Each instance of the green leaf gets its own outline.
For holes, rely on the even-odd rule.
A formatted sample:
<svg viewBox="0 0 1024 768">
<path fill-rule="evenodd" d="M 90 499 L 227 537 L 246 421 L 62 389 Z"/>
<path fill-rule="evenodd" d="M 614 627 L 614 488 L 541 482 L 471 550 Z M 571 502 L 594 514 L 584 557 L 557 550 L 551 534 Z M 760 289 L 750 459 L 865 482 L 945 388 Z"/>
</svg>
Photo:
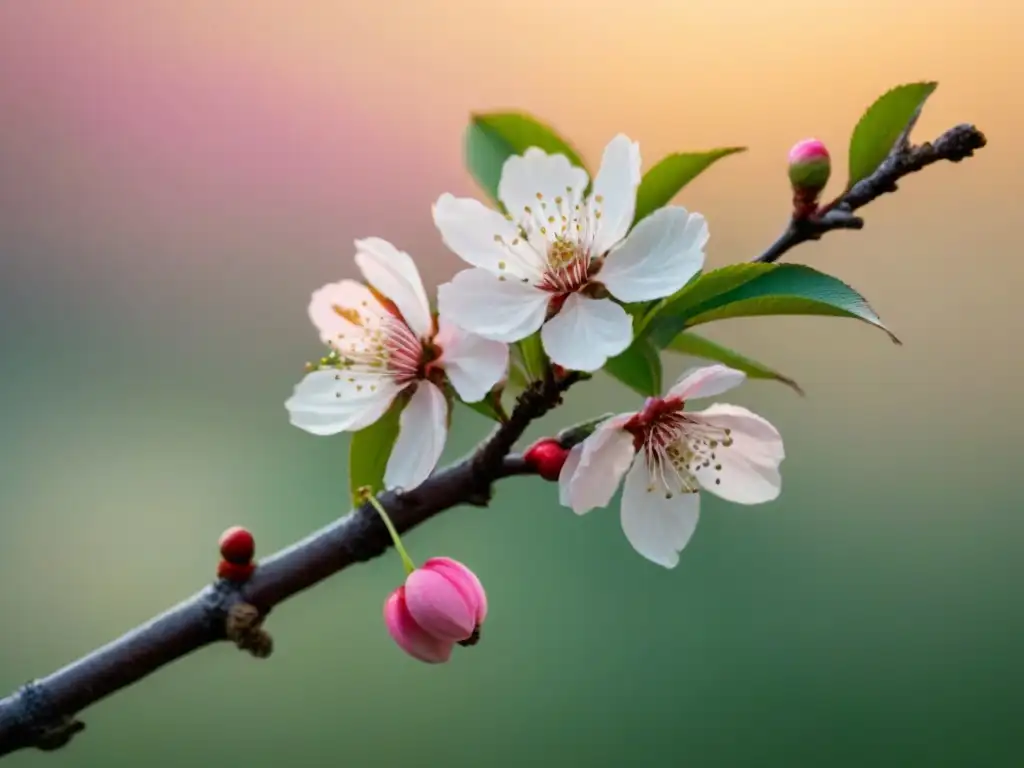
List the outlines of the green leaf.
<svg viewBox="0 0 1024 768">
<path fill-rule="evenodd" d="M 515 349 L 526 377 L 526 383 L 543 379 L 548 365 L 548 359 L 543 347 L 539 331 L 516 343 Z"/>
<path fill-rule="evenodd" d="M 695 325 L 728 318 L 775 315 L 817 315 L 855 318 L 884 330 L 896 344 L 901 343 L 885 326 L 863 296 L 838 279 L 803 265 L 748 263 L 728 266 L 705 274 L 665 301 L 645 330 L 657 348 L 663 348 L 672 342 L 680 332 Z"/>
<path fill-rule="evenodd" d="M 564 154 L 573 165 L 586 168 L 577 152 L 550 127 L 525 113 L 507 112 L 505 113 L 473 114 L 465 138 L 465 156 L 468 169 L 474 178 L 495 203 L 500 205 L 497 195 L 502 169 L 506 160 L 512 156 L 521 154 L 531 147 L 537 147 L 550 154 Z"/>
<path fill-rule="evenodd" d="M 669 351 L 718 362 L 745 373 L 751 378 L 756 379 L 774 380 L 784 383 L 799 394 L 804 395 L 802 388 L 792 379 L 758 362 L 744 356 L 737 352 L 698 335 L 688 332 L 682 332 L 665 348 Z"/>
<path fill-rule="evenodd" d="M 361 503 L 360 489 L 368 486 L 375 495 L 383 490 L 383 479 L 390 454 L 398 435 L 400 414 L 406 402 L 406 398 L 398 397 L 384 415 L 377 421 L 352 435 L 349 450 L 349 487 L 355 504 Z"/>
<path fill-rule="evenodd" d="M 672 154 L 665 157 L 645 173 L 637 191 L 636 210 L 633 225 L 651 213 L 669 203 L 685 186 L 716 161 L 729 155 L 745 151 L 746 147 L 728 147 L 701 152 Z"/>
<path fill-rule="evenodd" d="M 851 138 L 849 150 L 849 173 L 848 188 L 872 174 L 886 158 L 904 131 L 918 115 L 926 100 L 937 87 L 937 82 L 920 82 L 897 86 L 880 97 L 868 108 L 855 127 Z"/>
<path fill-rule="evenodd" d="M 557 442 L 564 448 L 570 448 L 582 442 L 594 432 L 599 425 L 615 415 L 613 412 L 608 412 L 601 415 L 573 425 L 560 430 L 556 435 Z"/>
<path fill-rule="evenodd" d="M 501 387 L 495 387 L 483 400 L 472 403 L 465 402 L 456 396 L 455 400 L 474 411 L 493 421 L 502 423 L 508 420 L 501 403 L 502 391 Z"/>
<path fill-rule="evenodd" d="M 637 338 L 629 348 L 615 358 L 609 359 L 604 368 L 606 372 L 640 394 L 646 396 L 655 396 L 661 394 L 662 380 L 662 365 L 658 351 L 646 338 Z"/>
</svg>

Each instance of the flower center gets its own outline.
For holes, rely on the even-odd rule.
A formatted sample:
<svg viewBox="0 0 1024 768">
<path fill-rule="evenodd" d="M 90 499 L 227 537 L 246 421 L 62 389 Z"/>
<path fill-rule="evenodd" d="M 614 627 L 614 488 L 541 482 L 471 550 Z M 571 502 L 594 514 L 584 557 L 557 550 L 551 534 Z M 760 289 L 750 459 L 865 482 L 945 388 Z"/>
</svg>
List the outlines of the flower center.
<svg viewBox="0 0 1024 768">
<path fill-rule="evenodd" d="M 547 267 L 538 287 L 553 294 L 566 296 L 583 288 L 589 280 L 591 259 L 580 245 L 559 234 L 547 247 Z"/>
<path fill-rule="evenodd" d="M 602 197 L 598 196 L 583 200 L 582 189 L 567 187 L 564 195 L 557 195 L 552 198 L 540 192 L 535 193 L 537 204 L 525 205 L 517 217 L 521 238 L 513 241 L 510 246 L 519 246 L 522 240 L 539 256 L 540 278 L 536 283 L 537 287 L 553 294 L 552 302 L 564 301 L 565 297 L 586 287 L 599 268 L 601 263 L 592 252 L 592 246 L 601 216 Z"/>
<path fill-rule="evenodd" d="M 380 376 L 392 379 L 396 384 L 404 385 L 424 376 L 426 367 L 439 356 L 439 352 L 428 355 L 427 349 L 434 350 L 433 345 L 425 346 L 397 313 L 388 306 L 390 302 L 381 304 L 386 312 L 379 315 L 349 307 L 334 306 L 334 311 L 354 326 L 353 330 L 340 333 L 331 343 L 338 353 L 338 369 L 354 374 Z"/>
<path fill-rule="evenodd" d="M 633 435 L 636 450 L 643 453 L 649 476 L 648 492 L 661 491 L 670 499 L 675 493 L 694 493 L 699 490 L 698 475 L 707 483 L 713 478 L 716 485 L 722 482 L 717 475 L 723 470 L 718 454 L 734 445 L 730 429 L 716 427 L 683 412 L 684 400 L 671 398 L 649 398 L 643 410 L 628 421 L 624 427 Z"/>
</svg>

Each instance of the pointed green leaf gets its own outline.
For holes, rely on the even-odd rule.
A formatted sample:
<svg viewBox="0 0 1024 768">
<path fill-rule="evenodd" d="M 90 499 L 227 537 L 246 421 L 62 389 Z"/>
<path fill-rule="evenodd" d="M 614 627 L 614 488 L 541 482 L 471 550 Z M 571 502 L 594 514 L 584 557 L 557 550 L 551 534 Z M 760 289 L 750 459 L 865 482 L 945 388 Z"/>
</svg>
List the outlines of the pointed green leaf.
<svg viewBox="0 0 1024 768">
<path fill-rule="evenodd" d="M 609 374 L 640 394 L 646 396 L 653 396 L 661 394 L 662 380 L 662 366 L 658 350 L 646 339 L 638 337 L 626 351 L 606 363 L 604 370 Z"/>
<path fill-rule="evenodd" d="M 665 348 L 669 351 L 720 363 L 745 373 L 751 378 L 780 381 L 790 387 L 799 394 L 804 395 L 802 388 L 792 379 L 760 363 L 744 356 L 737 352 L 691 332 L 682 332 Z"/>
<path fill-rule="evenodd" d="M 646 332 L 656 348 L 663 348 L 672 342 L 680 332 L 695 325 L 729 318 L 774 315 L 817 315 L 855 318 L 884 330 L 895 343 L 901 343 L 885 326 L 863 296 L 838 279 L 803 265 L 747 263 L 728 266 L 705 274 L 665 301 L 646 327 Z"/>
<path fill-rule="evenodd" d="M 406 398 L 398 397 L 384 415 L 377 421 L 352 435 L 349 450 L 349 484 L 354 503 L 358 505 L 361 501 L 359 489 L 368 486 L 375 495 L 383 490 L 383 479 L 390 454 L 398 435 L 401 410 L 406 402 Z"/>
<path fill-rule="evenodd" d="M 539 331 L 516 343 L 513 350 L 517 356 L 526 375 L 527 383 L 543 379 L 548 365 L 548 359 L 543 347 Z"/>
<path fill-rule="evenodd" d="M 501 400 L 503 392 L 502 387 L 496 387 L 481 401 L 470 403 L 462 400 L 456 396 L 455 400 L 468 408 L 493 421 L 501 423 L 507 420 L 507 415 L 504 411 Z"/>
<path fill-rule="evenodd" d="M 926 100 L 937 87 L 937 82 L 920 82 L 897 86 L 880 97 L 868 108 L 855 127 L 851 138 L 849 150 L 849 173 L 848 188 L 872 174 L 886 158 L 904 131 L 918 115 Z"/>
<path fill-rule="evenodd" d="M 565 428 L 559 431 L 556 435 L 556 439 L 563 448 L 570 448 L 582 442 L 594 432 L 599 425 L 616 414 L 609 412 L 597 417 L 592 418 Z"/>
<path fill-rule="evenodd" d="M 508 157 L 521 154 L 531 147 L 537 147 L 550 154 L 564 154 L 572 164 L 585 169 L 584 164 L 577 152 L 550 127 L 525 113 L 507 112 L 505 113 L 473 114 L 465 138 L 465 156 L 468 169 L 474 178 L 495 203 L 500 205 L 497 192 L 503 166 Z"/>
<path fill-rule="evenodd" d="M 729 147 L 700 152 L 671 154 L 664 158 L 645 173 L 638 188 L 634 225 L 652 212 L 666 205 L 690 182 L 717 160 L 732 154 L 745 151 L 746 147 Z"/>
</svg>

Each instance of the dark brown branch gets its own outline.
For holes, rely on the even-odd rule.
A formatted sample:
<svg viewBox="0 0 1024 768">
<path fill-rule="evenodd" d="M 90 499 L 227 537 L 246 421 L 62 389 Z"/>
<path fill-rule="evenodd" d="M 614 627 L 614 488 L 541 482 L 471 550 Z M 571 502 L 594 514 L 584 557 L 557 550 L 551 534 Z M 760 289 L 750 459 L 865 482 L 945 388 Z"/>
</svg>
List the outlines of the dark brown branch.
<svg viewBox="0 0 1024 768">
<path fill-rule="evenodd" d="M 33 681 L 0 702 L 0 756 L 31 746 L 50 751 L 66 744 L 85 725 L 73 718 L 76 712 L 145 677 L 161 667 L 208 644 L 227 639 L 227 618 L 238 605 L 254 606 L 263 617 L 279 603 L 347 567 L 382 555 L 392 544 L 386 529 L 373 507 L 366 504 L 301 541 L 261 562 L 250 580 L 241 586 L 220 580 L 170 610 L 103 647 L 40 680 Z M 531 423 L 559 404 L 563 393 L 582 377 L 573 373 L 557 381 L 552 376 L 524 391 L 507 423 L 500 425 L 471 456 L 434 474 L 424 484 L 406 493 L 382 493 L 380 499 L 400 533 L 407 531 L 441 512 L 461 504 L 483 506 L 489 502 L 493 483 L 501 478 L 532 473 L 521 456 L 509 453 Z"/>
<path fill-rule="evenodd" d="M 897 180 L 942 160 L 958 163 L 986 145 L 986 137 L 974 125 L 962 124 L 948 130 L 933 142 L 913 147 L 906 142 L 914 120 L 897 143 L 893 151 L 872 175 L 860 181 L 829 205 L 817 216 L 791 219 L 782 235 L 757 258 L 756 262 L 773 263 L 793 247 L 807 241 L 820 239 L 824 233 L 838 229 L 862 229 L 865 222 L 853 212 L 884 194 L 897 191 Z"/>
<path fill-rule="evenodd" d="M 385 527 L 371 506 L 366 505 L 261 562 L 250 580 L 241 586 L 221 580 L 113 642 L 0 700 L 0 757 L 28 746 L 50 751 L 63 746 L 85 726 L 74 717 L 79 711 L 111 694 L 138 681 L 167 664 L 213 642 L 229 639 L 256 656 L 267 656 L 272 646 L 258 624 L 274 606 L 349 566 L 381 555 L 392 545 Z M 509 419 L 464 460 L 439 471 L 420 486 L 406 493 L 385 493 L 380 499 L 400 532 L 407 531 L 443 511 L 462 504 L 487 506 L 495 480 L 533 473 L 522 457 L 509 453 L 531 423 L 560 403 L 562 393 L 582 377 L 573 373 L 558 381 L 550 376 L 524 392 Z M 948 131 L 932 144 L 908 148 L 903 141 L 877 172 L 845 193 L 819 221 L 792 222 L 784 235 L 754 261 L 774 262 L 794 246 L 837 228 L 859 229 L 864 223 L 851 212 L 881 195 L 896 190 L 896 180 L 941 159 L 959 161 L 985 144 L 985 137 L 973 126 L 962 125 Z M 560 438 L 571 443 L 583 435 L 569 430 Z"/>
</svg>

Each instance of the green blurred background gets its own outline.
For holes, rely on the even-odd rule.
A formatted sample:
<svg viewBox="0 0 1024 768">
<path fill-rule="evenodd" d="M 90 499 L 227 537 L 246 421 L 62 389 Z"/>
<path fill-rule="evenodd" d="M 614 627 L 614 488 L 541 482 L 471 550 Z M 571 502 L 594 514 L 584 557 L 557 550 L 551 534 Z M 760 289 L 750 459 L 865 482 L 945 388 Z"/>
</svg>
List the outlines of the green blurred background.
<svg viewBox="0 0 1024 768">
<path fill-rule="evenodd" d="M 786 436 L 785 493 L 771 505 L 743 509 L 707 497 L 699 530 L 675 571 L 658 569 L 629 550 L 613 508 L 581 519 L 557 505 L 554 487 L 521 478 L 504 482 L 492 510 L 454 509 L 406 538 L 416 559 L 445 553 L 474 566 L 488 588 L 492 607 L 483 642 L 439 668 L 416 664 L 387 640 L 380 607 L 403 573 L 394 555 L 352 569 L 277 609 L 269 624 L 278 648 L 266 663 L 221 646 L 193 655 L 84 713 L 90 730 L 59 754 L 17 753 L 5 763 L 14 766 L 526 766 L 1007 766 L 1024 764 L 1024 667 L 1019 462 L 1020 324 L 1021 77 L 1024 10 L 1008 0 L 837 3 L 727 0 L 330 2 L 40 0 L 0 4 L 0 690 L 8 691 L 93 649 L 200 587 L 213 575 L 218 534 L 232 523 L 250 526 L 266 555 L 344 512 L 345 439 L 317 439 L 288 426 L 283 402 L 318 346 L 304 309 L 313 288 L 353 273 L 351 240 L 381 234 L 416 255 L 432 286 L 459 266 L 433 232 L 429 206 L 439 193 L 476 194 L 461 164 L 461 135 L 470 110 L 521 107 L 551 120 L 593 160 L 618 130 L 640 141 L 647 166 L 667 152 L 745 143 L 751 152 L 721 161 L 680 198 L 710 218 L 712 266 L 750 258 L 777 234 L 788 212 L 785 155 L 793 141 L 815 134 L 833 149 L 840 184 L 847 137 L 862 108 L 891 85 L 924 78 L 942 81 L 916 131 L 921 141 L 960 121 L 976 121 L 992 142 L 975 160 L 932 168 L 867 209 L 868 228 L 803 246 L 791 256 L 840 276 L 865 293 L 906 346 L 851 320 L 748 319 L 711 326 L 708 334 L 793 375 L 809 392 L 803 400 L 777 383 L 752 383 L 726 398 L 765 414 Z M 532 433 L 548 433 L 569 420 L 636 404 L 631 393 L 603 378 L 575 389 L 565 410 Z M 468 450 L 487 425 L 469 411 L 460 413 L 448 455 Z"/>
</svg>

